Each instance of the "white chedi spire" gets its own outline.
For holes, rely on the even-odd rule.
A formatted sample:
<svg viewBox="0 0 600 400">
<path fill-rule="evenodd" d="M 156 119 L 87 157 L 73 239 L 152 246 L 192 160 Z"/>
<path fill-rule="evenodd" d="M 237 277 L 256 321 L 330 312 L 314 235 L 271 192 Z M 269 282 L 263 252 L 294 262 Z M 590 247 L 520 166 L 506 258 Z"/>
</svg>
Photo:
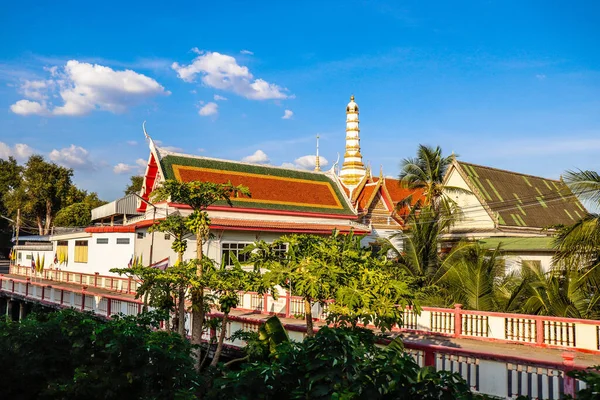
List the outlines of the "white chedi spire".
<svg viewBox="0 0 600 400">
<path fill-rule="evenodd" d="M 356 187 L 366 173 L 366 169 L 362 161 L 362 156 L 360 152 L 359 123 L 359 109 L 357 104 L 354 100 L 354 96 L 352 95 L 346 109 L 346 148 L 344 156 L 344 162 L 340 174 L 340 178 L 343 184 L 350 188 Z"/>
</svg>

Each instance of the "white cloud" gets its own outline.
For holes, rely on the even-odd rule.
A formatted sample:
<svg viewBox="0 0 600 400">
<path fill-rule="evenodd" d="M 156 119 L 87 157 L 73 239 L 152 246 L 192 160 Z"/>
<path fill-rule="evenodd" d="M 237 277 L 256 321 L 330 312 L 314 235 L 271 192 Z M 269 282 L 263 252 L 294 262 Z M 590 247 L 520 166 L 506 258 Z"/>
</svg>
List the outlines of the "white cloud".
<svg viewBox="0 0 600 400">
<path fill-rule="evenodd" d="M 144 159 L 140 158 L 136 160 L 136 164 L 141 168 L 143 168 L 145 169 L 147 165 L 147 161 Z"/>
<path fill-rule="evenodd" d="M 0 158 L 7 160 L 9 157 L 13 157 L 18 161 L 25 161 L 36 151 L 27 145 L 23 143 L 17 143 L 12 147 L 6 144 L 7 143 L 0 142 Z"/>
<path fill-rule="evenodd" d="M 25 116 L 32 115 L 46 115 L 50 114 L 49 110 L 46 107 L 45 103 L 41 103 L 36 101 L 32 101 L 23 99 L 18 101 L 10 106 L 10 109 L 13 113 Z"/>
<path fill-rule="evenodd" d="M 82 147 L 72 144 L 71 146 L 59 150 L 55 149 L 50 152 L 49 158 L 56 163 L 69 168 L 78 169 L 94 169 L 95 167 L 94 163 L 89 158 L 89 152 Z"/>
<path fill-rule="evenodd" d="M 247 67 L 239 65 L 234 57 L 214 52 L 204 52 L 194 49 L 198 56 L 187 66 L 181 65 L 176 62 L 172 64 L 172 68 L 177 72 L 179 78 L 187 82 L 193 82 L 197 75 L 201 75 L 201 80 L 204 85 L 217 89 L 230 91 L 246 98 L 254 100 L 283 99 L 290 97 L 285 93 L 287 90 L 275 84 L 269 83 L 262 79 L 254 77 Z"/>
<path fill-rule="evenodd" d="M 182 148 L 174 146 L 162 146 L 161 148 L 168 151 L 175 152 L 182 152 L 183 150 Z"/>
<path fill-rule="evenodd" d="M 256 152 L 251 155 L 242 158 L 242 161 L 245 162 L 253 163 L 264 164 L 269 162 L 269 159 L 266 153 L 265 153 L 261 150 L 257 150 Z"/>
<path fill-rule="evenodd" d="M 217 104 L 213 102 L 210 102 L 201 107 L 198 113 L 201 116 L 207 116 L 214 115 L 218 114 L 218 104 Z"/>
<path fill-rule="evenodd" d="M 255 54 L 251 51 L 247 50 L 242 50 L 241 49 L 240 54 L 249 55 L 253 55 Z"/>
<path fill-rule="evenodd" d="M 134 140 L 128 140 L 126 143 L 129 145 L 134 146 L 138 144 L 138 142 Z"/>
<path fill-rule="evenodd" d="M 284 116 L 283 114 L 282 119 L 290 119 L 293 115 L 294 114 L 291 110 L 287 110 L 287 108 L 284 112 Z"/>
<path fill-rule="evenodd" d="M 536 74 L 535 77 L 539 80 L 544 80 L 546 79 L 546 75 L 544 74 Z"/>
<path fill-rule="evenodd" d="M 30 157 L 35 151 L 29 146 L 27 144 L 19 143 L 16 144 L 12 147 L 6 144 L 7 143 L 0 142 L 0 159 L 8 160 L 9 157 L 13 157 L 18 161 L 24 161 Z"/>
<path fill-rule="evenodd" d="M 217 94 L 214 95 L 214 100 L 217 101 L 223 101 L 227 100 L 227 98 L 223 96 L 221 96 Z"/>
<path fill-rule="evenodd" d="M 130 172 L 135 166 L 122 163 L 119 163 L 113 167 L 113 172 L 116 174 L 122 174 Z"/>
<path fill-rule="evenodd" d="M 61 70 L 56 67 L 45 68 L 52 78 L 48 80 L 26 80 L 22 83 L 19 91 L 29 100 L 24 99 L 18 101 L 10 107 L 13 112 L 22 115 L 58 115 L 75 116 L 84 115 L 96 110 L 108 111 L 114 113 L 122 113 L 129 107 L 137 104 L 150 97 L 170 94 L 158 82 L 151 78 L 128 69 L 117 71 L 105 66 L 70 60 Z M 53 105 L 48 99 L 52 96 L 62 98 L 63 105 Z"/>
<path fill-rule="evenodd" d="M 305 169 L 310 170 L 314 169 L 316 164 L 316 155 L 306 155 L 296 159 L 293 164 L 295 168 Z M 328 160 L 320 155 L 319 157 L 319 161 L 321 167 L 328 165 Z M 284 164 L 289 165 L 289 162 Z"/>
</svg>

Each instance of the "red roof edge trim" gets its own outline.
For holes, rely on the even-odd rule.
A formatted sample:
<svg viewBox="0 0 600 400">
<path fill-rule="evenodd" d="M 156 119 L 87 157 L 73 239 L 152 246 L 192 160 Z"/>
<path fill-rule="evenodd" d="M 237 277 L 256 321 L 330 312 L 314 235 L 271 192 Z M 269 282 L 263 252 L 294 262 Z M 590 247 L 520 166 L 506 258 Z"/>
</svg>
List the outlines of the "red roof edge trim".
<svg viewBox="0 0 600 400">
<path fill-rule="evenodd" d="M 324 229 L 320 230 L 316 229 L 309 230 L 305 230 L 297 228 L 275 228 L 253 227 L 235 227 L 223 225 L 211 224 L 210 227 L 211 230 L 221 230 L 244 231 L 250 231 L 273 232 L 300 233 L 313 234 L 331 234 L 333 230 L 329 229 Z M 367 231 L 357 230 L 338 230 L 340 234 L 349 234 L 351 231 L 355 234 L 366 234 L 371 233 Z"/>
<path fill-rule="evenodd" d="M 270 210 L 250 208 L 219 206 L 212 206 L 208 207 L 208 211 L 219 211 L 240 212 L 261 214 L 278 215 L 303 216 L 312 217 L 322 217 L 340 219 L 346 219 L 357 220 L 358 216 L 353 214 L 334 214 L 292 211 L 274 210 Z M 181 209 L 191 209 L 191 207 L 187 205 L 176 203 L 168 203 L 169 206 Z"/>
<path fill-rule="evenodd" d="M 134 233 L 136 227 L 133 225 L 127 225 L 123 226 L 96 226 L 84 228 L 86 233 L 116 233 L 114 232 L 123 233 Z"/>
<path fill-rule="evenodd" d="M 157 176 L 158 166 L 154 155 L 151 151 L 150 156 L 147 168 L 147 173 L 144 178 L 145 182 L 144 183 L 145 190 L 142 196 L 145 200 L 149 200 L 149 196 L 154 186 L 155 181 Z M 147 209 L 147 205 L 143 200 L 137 210 L 139 212 L 143 212 Z"/>
</svg>

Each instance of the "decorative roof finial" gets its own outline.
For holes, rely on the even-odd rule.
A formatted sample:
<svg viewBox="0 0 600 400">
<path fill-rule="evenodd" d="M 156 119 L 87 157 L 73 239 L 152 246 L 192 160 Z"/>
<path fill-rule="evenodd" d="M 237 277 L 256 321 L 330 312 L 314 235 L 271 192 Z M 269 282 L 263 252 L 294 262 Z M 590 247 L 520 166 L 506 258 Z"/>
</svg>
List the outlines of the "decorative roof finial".
<svg viewBox="0 0 600 400">
<path fill-rule="evenodd" d="M 319 150 L 319 140 L 320 136 L 318 134 L 316 137 L 316 154 L 315 167 L 314 171 L 321 171 L 320 167 Z"/>
<path fill-rule="evenodd" d="M 350 101 L 354 101 L 355 99 L 353 93 L 350 98 Z"/>
<path fill-rule="evenodd" d="M 383 167 L 381 163 L 380 166 L 380 171 L 379 178 L 382 179 L 383 179 Z"/>
<path fill-rule="evenodd" d="M 148 139 L 150 139 L 150 137 L 147 133 L 145 127 L 146 120 L 145 122 L 144 120 L 142 126 L 146 141 Z"/>
</svg>

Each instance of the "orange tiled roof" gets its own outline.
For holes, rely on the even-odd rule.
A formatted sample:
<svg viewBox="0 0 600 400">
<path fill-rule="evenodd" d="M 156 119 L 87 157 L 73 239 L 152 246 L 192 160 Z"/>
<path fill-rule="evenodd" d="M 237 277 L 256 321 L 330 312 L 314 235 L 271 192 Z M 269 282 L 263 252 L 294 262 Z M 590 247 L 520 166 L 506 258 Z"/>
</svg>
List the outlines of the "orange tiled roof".
<svg viewBox="0 0 600 400">
<path fill-rule="evenodd" d="M 356 207 L 358 211 L 364 210 L 368 208 L 375 192 L 379 188 L 379 184 L 366 184 L 363 188 L 357 198 Z"/>
<path fill-rule="evenodd" d="M 234 185 L 243 185 L 249 188 L 252 196 L 232 199 L 235 207 L 313 213 L 346 215 L 351 216 L 355 214 L 347 202 L 344 195 L 333 178 L 324 173 L 319 173 L 290 169 L 189 156 L 179 155 L 166 155 L 160 160 L 166 179 L 176 179 L 185 182 L 195 180 L 222 183 L 230 182 Z"/>
</svg>

